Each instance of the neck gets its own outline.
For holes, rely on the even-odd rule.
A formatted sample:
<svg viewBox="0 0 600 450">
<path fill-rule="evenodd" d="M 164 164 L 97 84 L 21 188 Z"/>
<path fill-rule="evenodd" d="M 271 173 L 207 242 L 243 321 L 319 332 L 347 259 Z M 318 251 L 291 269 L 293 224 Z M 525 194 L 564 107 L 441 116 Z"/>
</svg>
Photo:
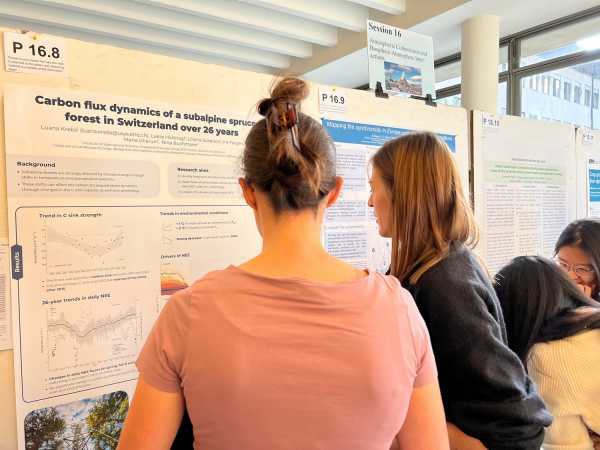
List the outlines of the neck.
<svg viewBox="0 0 600 450">
<path fill-rule="evenodd" d="M 321 214 L 311 211 L 301 211 L 303 212 L 285 213 L 275 216 L 270 220 L 265 221 L 262 228 L 263 242 L 263 249 L 260 256 L 268 260 L 275 260 L 282 264 L 309 260 L 316 257 L 320 257 L 326 253 L 321 243 Z"/>
</svg>

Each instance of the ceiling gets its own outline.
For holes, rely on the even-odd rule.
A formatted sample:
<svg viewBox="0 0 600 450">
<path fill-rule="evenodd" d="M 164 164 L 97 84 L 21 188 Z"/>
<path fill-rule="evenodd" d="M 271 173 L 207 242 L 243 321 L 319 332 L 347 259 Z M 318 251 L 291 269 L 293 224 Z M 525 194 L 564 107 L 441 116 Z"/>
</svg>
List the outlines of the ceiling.
<svg viewBox="0 0 600 450">
<path fill-rule="evenodd" d="M 500 19 L 500 36 L 504 37 L 593 7 L 600 6 L 600 0 L 471 0 L 420 22 L 408 28 L 412 31 L 432 36 L 434 43 L 434 51 L 436 59 L 460 52 L 461 27 L 463 22 L 469 18 L 484 14 L 497 15 Z M 339 85 L 346 87 L 357 87 L 368 83 L 368 62 L 366 48 L 360 48 L 342 57 L 305 72 L 306 78 L 316 82 Z M 538 43 L 531 42 L 531 44 L 538 44 L 542 47 L 550 45 L 547 36 Z M 586 24 L 578 24 L 574 27 L 579 34 Z M 597 23 L 592 23 L 592 27 L 598 27 Z"/>
<path fill-rule="evenodd" d="M 366 30 L 367 18 L 376 13 L 392 17 L 405 12 L 405 0 L 135 0 L 0 0 L 0 25 L 92 41 L 264 72 L 282 72 L 290 68 L 293 60 L 311 58 L 315 48 L 337 47 L 339 31 L 362 32 Z"/>
<path fill-rule="evenodd" d="M 307 0 L 0 0 L 0 26 L 29 30 L 93 42 L 261 72 L 274 73 L 299 73 L 314 81 L 348 87 L 360 86 L 368 83 L 366 23 L 367 18 L 432 36 L 436 59 L 460 51 L 461 24 L 469 18 L 482 14 L 492 14 L 500 17 L 501 36 L 506 36 L 542 23 L 600 5 L 599 0 Z"/>
</svg>

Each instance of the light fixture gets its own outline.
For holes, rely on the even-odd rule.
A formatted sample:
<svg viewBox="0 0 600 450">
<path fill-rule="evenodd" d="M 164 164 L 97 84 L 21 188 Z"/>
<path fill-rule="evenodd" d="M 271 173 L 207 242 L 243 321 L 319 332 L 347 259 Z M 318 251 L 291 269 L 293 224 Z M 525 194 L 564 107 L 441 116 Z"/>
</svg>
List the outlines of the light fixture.
<svg viewBox="0 0 600 450">
<path fill-rule="evenodd" d="M 576 45 L 583 50 L 587 51 L 591 51 L 600 49 L 600 34 L 599 34 L 577 41 Z"/>
</svg>

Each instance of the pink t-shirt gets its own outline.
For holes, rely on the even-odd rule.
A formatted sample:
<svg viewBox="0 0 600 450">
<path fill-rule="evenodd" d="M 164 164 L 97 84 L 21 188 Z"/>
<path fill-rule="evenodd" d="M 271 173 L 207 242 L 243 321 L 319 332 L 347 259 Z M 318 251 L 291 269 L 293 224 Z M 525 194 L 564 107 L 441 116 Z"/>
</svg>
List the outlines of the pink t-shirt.
<svg viewBox="0 0 600 450">
<path fill-rule="evenodd" d="M 227 269 L 210 273 L 171 298 L 161 313 L 142 350 L 136 365 L 147 383 L 162 391 L 183 393 L 194 429 L 195 448 L 205 450 L 281 450 L 286 449 L 387 450 L 404 421 L 413 387 L 434 383 L 437 374 L 427 329 L 410 295 L 394 277 L 373 273 L 359 280 L 338 284 L 317 283 L 294 278 L 276 279 L 259 276 L 231 266 Z"/>
</svg>

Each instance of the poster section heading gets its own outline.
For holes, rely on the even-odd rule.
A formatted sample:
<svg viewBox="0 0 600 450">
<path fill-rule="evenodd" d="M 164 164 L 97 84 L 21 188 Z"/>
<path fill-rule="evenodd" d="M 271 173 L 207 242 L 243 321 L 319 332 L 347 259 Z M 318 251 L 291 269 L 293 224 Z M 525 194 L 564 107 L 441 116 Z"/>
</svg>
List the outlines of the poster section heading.
<svg viewBox="0 0 600 450">
<path fill-rule="evenodd" d="M 207 134 L 218 136 L 239 136 L 239 131 L 234 127 L 242 126 L 251 127 L 256 122 L 236 118 L 224 117 L 214 114 L 199 114 L 195 112 L 183 112 L 172 109 L 161 110 L 150 106 L 136 106 L 122 105 L 115 103 L 107 104 L 92 100 L 86 100 L 82 101 L 59 97 L 47 97 L 43 95 L 35 95 L 34 99 L 37 104 L 55 108 L 61 108 L 65 110 L 64 117 L 65 123 L 82 123 L 112 125 L 145 129 L 155 129 Z M 199 125 L 192 125 L 180 122 L 180 120 L 197 122 Z M 125 117 L 129 115 L 134 115 L 140 117 Z"/>
<path fill-rule="evenodd" d="M 370 89 L 375 89 L 377 82 L 380 82 L 384 90 L 392 94 L 424 96 L 428 94 L 435 96 L 435 85 L 433 39 L 430 37 L 374 21 L 368 19 L 367 26 L 369 73 Z"/>
<path fill-rule="evenodd" d="M 84 158 L 70 158 L 60 157 L 42 158 L 7 155 L 7 168 L 9 183 L 8 188 L 9 196 L 52 197 L 59 195 L 70 197 L 153 197 L 159 194 L 160 184 L 160 168 L 154 163 L 149 161 Z"/>
<path fill-rule="evenodd" d="M 110 158 L 146 160 L 151 154 L 159 158 L 163 155 L 192 156 L 196 158 L 190 162 L 197 163 L 196 157 L 204 157 L 212 163 L 237 164 L 244 145 L 245 137 L 258 118 L 251 105 L 244 109 L 246 113 L 193 104 L 175 104 L 154 102 L 143 99 L 104 95 L 81 91 L 15 85 L 6 87 L 4 104 L 7 136 L 14 145 L 7 148 L 7 154 L 59 157 L 101 158 L 110 153 Z M 25 134 L 14 131 L 21 128 L 27 128 Z"/>
<path fill-rule="evenodd" d="M 380 146 L 391 139 L 405 135 L 415 131 L 415 130 L 360 123 L 323 119 L 322 123 L 334 142 L 339 143 L 358 144 L 372 146 Z M 456 136 L 447 134 L 441 134 L 436 134 L 447 144 L 452 153 L 456 153 Z"/>
</svg>

